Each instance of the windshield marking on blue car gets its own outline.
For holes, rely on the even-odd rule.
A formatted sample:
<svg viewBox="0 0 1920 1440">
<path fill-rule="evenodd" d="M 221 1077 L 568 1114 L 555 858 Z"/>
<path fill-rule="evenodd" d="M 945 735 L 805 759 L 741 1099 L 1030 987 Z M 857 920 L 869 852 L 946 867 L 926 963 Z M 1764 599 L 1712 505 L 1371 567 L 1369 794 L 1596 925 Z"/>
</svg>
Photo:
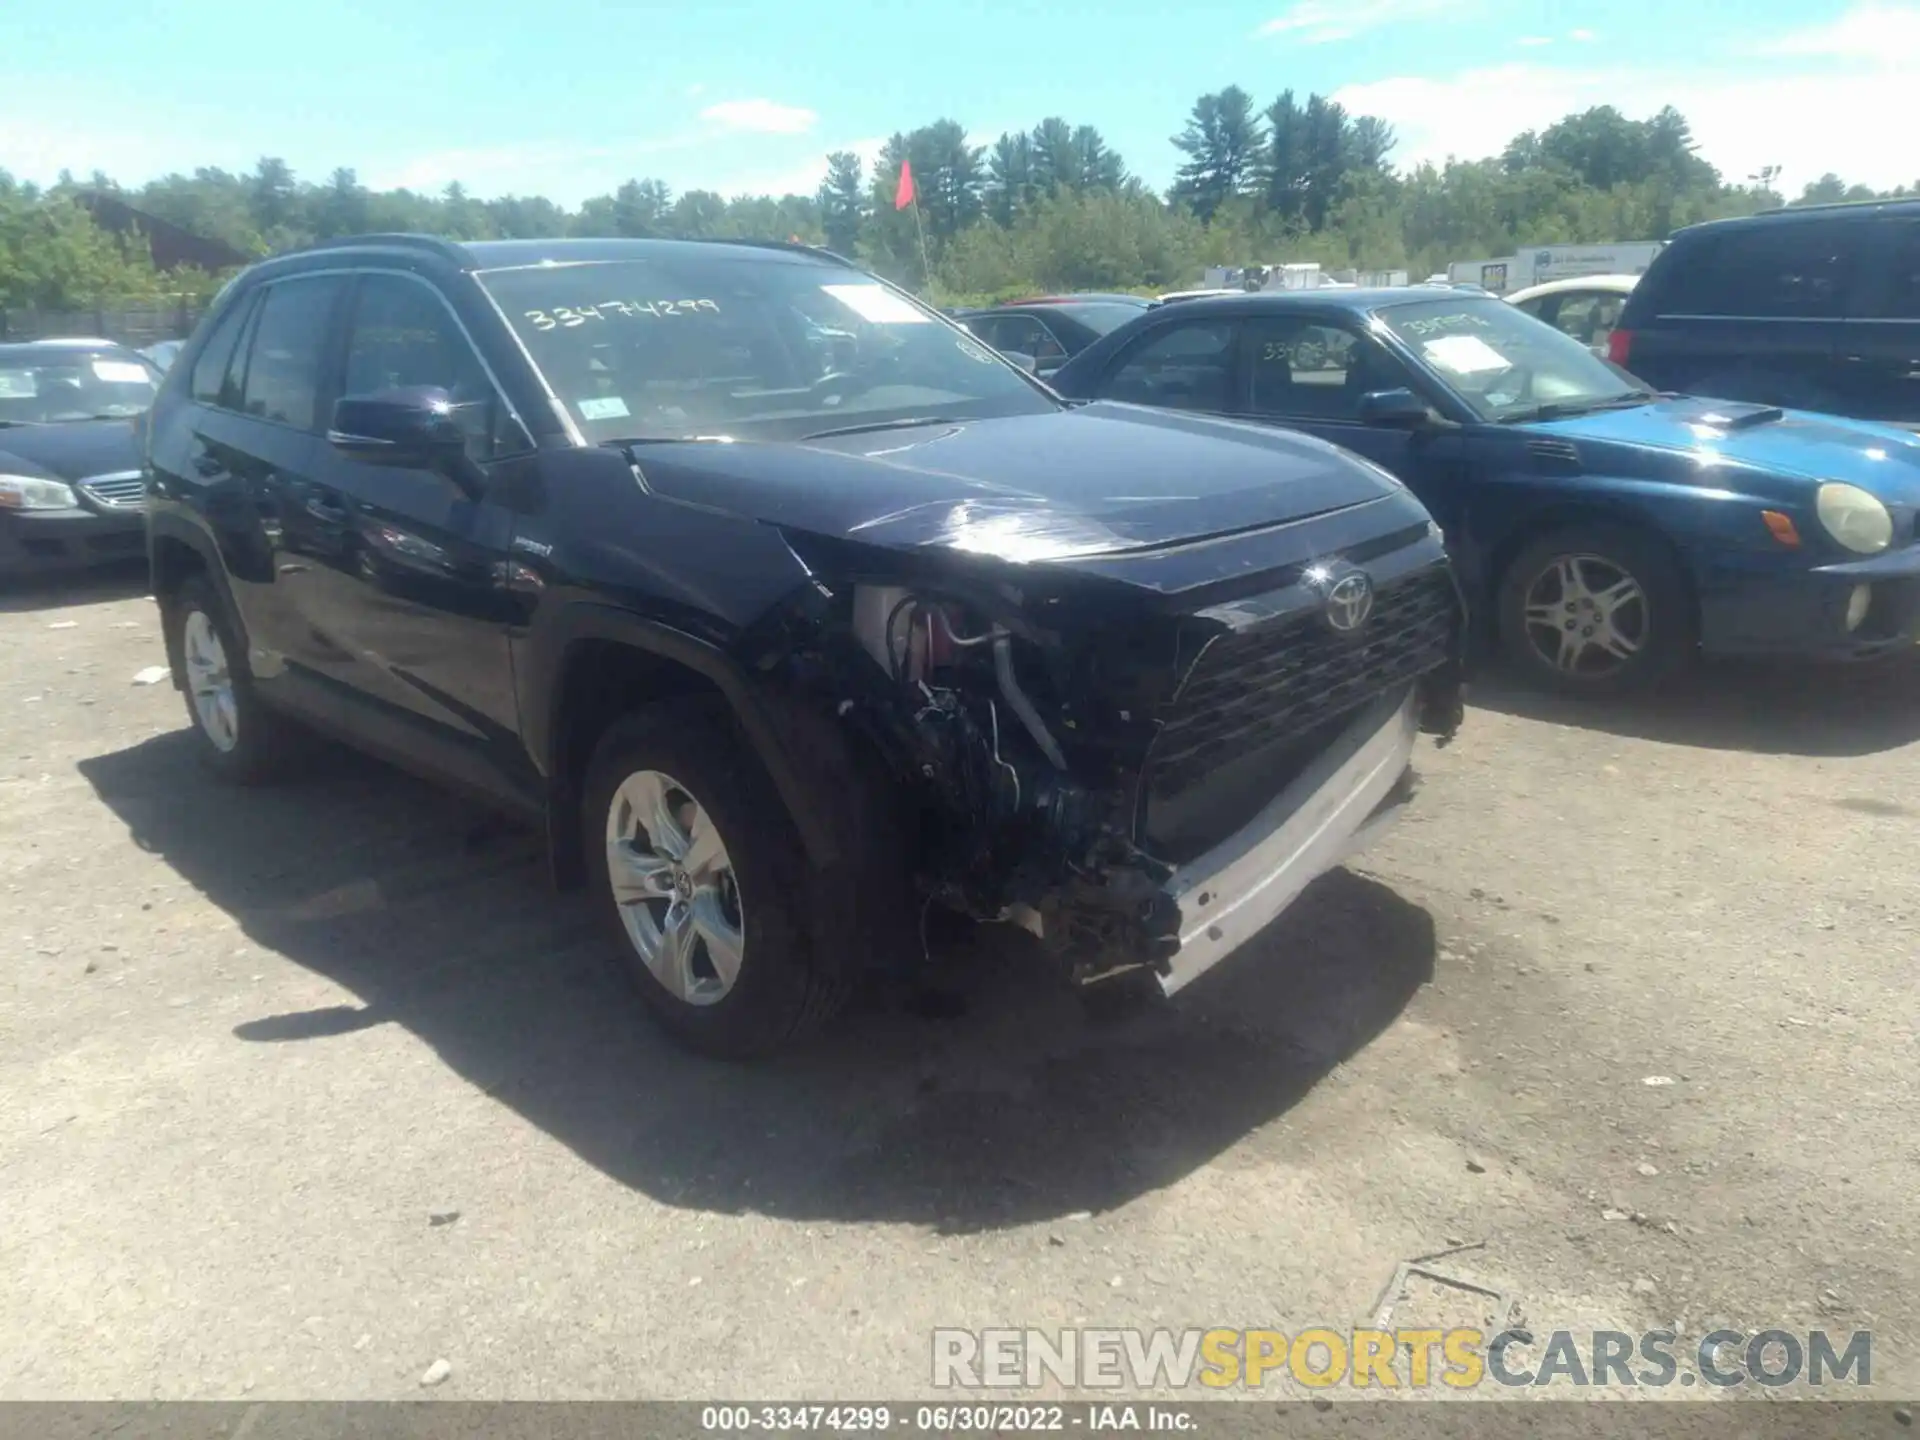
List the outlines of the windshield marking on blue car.
<svg viewBox="0 0 1920 1440">
<path fill-rule="evenodd" d="M 878 324 L 932 324 L 931 317 L 885 287 L 877 284 L 830 284 L 819 287 L 822 291 L 855 312 L 861 319 Z"/>
<path fill-rule="evenodd" d="M 1452 373 L 1465 375 L 1511 368 L 1513 363 L 1476 335 L 1446 335 L 1421 342 L 1422 353 L 1430 362 Z"/>
<path fill-rule="evenodd" d="M 1462 327 L 1481 328 L 1492 328 L 1484 317 L 1467 312 L 1456 312 L 1451 314 L 1410 320 L 1397 327 L 1412 335 L 1423 336 Z"/>
</svg>

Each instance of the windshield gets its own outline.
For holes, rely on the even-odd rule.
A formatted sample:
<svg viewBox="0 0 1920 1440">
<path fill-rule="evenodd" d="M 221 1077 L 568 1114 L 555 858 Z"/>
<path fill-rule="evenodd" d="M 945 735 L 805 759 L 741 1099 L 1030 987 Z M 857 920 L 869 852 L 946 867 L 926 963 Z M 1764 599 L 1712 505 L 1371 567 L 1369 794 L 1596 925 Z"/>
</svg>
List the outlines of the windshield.
<svg viewBox="0 0 1920 1440">
<path fill-rule="evenodd" d="M 858 272 L 765 252 L 715 248 L 715 253 L 490 271 L 478 276 L 583 434 L 592 442 L 706 436 L 786 440 L 837 429 L 1045 413 L 1059 407 L 1019 372 L 957 327 Z"/>
<path fill-rule="evenodd" d="M 1482 419 L 1497 422 L 1571 413 L 1641 400 L 1649 393 L 1633 378 L 1559 330 L 1498 299 L 1464 296 L 1383 308 L 1374 316 Z"/>
<path fill-rule="evenodd" d="M 156 373 L 148 364 L 128 352 L 49 346 L 0 347 L 0 424 L 38 424 L 140 415 L 150 407 L 156 390 Z"/>
</svg>

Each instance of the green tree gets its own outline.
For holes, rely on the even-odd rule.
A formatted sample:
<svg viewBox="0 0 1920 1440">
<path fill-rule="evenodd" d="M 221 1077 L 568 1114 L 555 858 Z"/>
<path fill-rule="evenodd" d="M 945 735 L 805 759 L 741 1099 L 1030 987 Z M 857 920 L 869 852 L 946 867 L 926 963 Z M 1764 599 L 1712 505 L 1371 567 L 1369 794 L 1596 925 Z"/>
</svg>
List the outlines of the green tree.
<svg viewBox="0 0 1920 1440">
<path fill-rule="evenodd" d="M 1035 171 L 1034 143 L 1031 136 L 1025 133 L 1004 133 L 995 141 L 987 160 L 987 176 L 983 189 L 984 204 L 994 223 L 1003 227 L 1011 227 L 1017 218 L 1032 202 L 1038 192 Z"/>
<path fill-rule="evenodd" d="M 1196 102 L 1185 128 L 1171 143 L 1188 158 L 1177 173 L 1172 195 L 1206 221 L 1232 196 L 1245 193 L 1257 178 L 1260 153 L 1266 137 L 1263 120 L 1254 108 L 1251 96 L 1237 85 L 1203 96 Z"/>
<path fill-rule="evenodd" d="M 838 151 L 829 154 L 827 175 L 820 188 L 818 202 L 827 248 L 849 258 L 856 258 L 860 249 L 860 233 L 868 215 L 868 205 L 864 187 L 863 166 L 859 155 L 849 151 Z"/>
</svg>

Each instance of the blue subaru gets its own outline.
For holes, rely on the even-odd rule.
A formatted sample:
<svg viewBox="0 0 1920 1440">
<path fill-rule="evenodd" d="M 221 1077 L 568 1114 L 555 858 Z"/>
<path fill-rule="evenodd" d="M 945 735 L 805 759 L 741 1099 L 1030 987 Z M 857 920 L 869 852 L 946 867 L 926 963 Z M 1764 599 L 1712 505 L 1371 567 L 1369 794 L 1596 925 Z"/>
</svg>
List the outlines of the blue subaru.
<svg viewBox="0 0 1920 1440">
<path fill-rule="evenodd" d="M 1642 686 L 1700 654 L 1866 659 L 1912 649 L 1920 635 L 1920 437 L 1896 428 L 1761 405 L 1656 393 L 1565 334 L 1492 297 L 1411 289 L 1268 293 L 1201 299 L 1147 312 L 1076 355 L 1051 382 L 1068 398 L 1191 410 L 1310 432 L 1372 461 L 1405 483 L 1441 523 L 1463 581 L 1504 649 L 1539 680 L 1570 693 L 1598 694 Z"/>
</svg>

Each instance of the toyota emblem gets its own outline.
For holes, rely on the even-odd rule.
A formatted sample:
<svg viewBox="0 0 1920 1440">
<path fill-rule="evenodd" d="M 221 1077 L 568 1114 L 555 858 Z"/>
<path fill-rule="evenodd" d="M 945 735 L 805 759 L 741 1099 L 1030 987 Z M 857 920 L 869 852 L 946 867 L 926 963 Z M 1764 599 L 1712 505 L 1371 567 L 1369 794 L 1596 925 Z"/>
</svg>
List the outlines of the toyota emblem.
<svg viewBox="0 0 1920 1440">
<path fill-rule="evenodd" d="M 1351 573 L 1336 581 L 1326 592 L 1325 615 L 1331 630 L 1344 635 L 1350 635 L 1359 630 L 1371 613 L 1374 600 L 1372 584 L 1365 573 Z"/>
</svg>

